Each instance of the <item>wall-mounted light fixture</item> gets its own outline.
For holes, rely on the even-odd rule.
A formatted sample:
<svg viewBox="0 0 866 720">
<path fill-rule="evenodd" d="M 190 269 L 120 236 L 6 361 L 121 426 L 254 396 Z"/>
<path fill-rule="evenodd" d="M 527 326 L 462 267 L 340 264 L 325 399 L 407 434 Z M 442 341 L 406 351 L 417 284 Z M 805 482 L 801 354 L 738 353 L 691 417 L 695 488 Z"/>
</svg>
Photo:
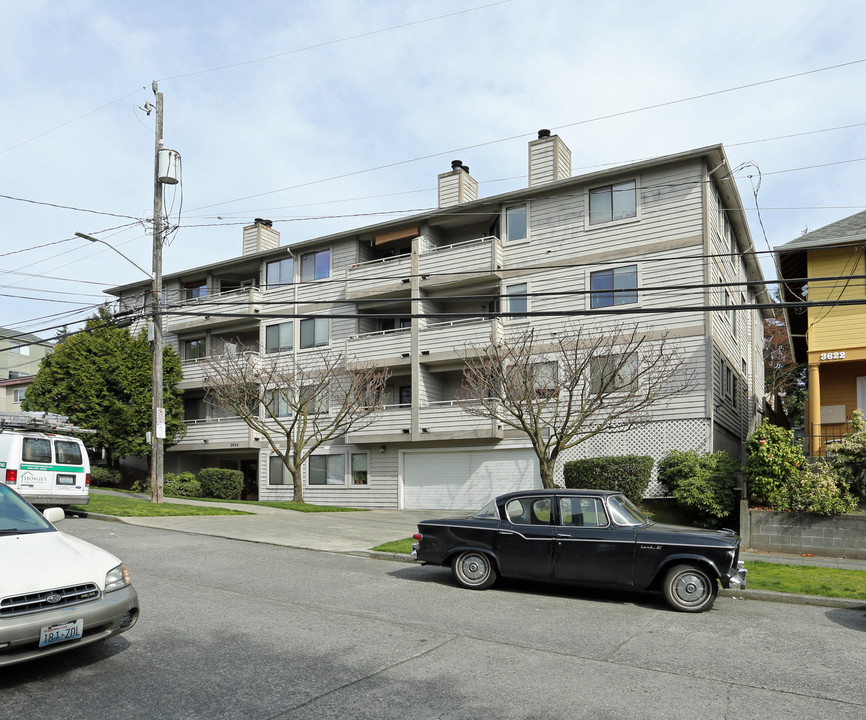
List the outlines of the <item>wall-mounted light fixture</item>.
<svg viewBox="0 0 866 720">
<path fill-rule="evenodd" d="M 384 454 L 386 451 L 386 447 L 383 443 L 383 445 L 381 445 L 378 452 Z"/>
</svg>

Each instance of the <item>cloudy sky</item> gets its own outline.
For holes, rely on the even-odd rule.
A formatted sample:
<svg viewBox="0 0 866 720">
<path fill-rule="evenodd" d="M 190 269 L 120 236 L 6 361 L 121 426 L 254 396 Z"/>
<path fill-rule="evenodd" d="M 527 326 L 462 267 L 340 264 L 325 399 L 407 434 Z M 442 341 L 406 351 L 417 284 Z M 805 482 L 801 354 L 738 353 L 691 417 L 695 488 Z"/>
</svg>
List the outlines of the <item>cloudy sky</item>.
<svg viewBox="0 0 866 720">
<path fill-rule="evenodd" d="M 109 249 L 75 237 L 76 230 L 103 238 L 146 269 L 151 263 L 154 119 L 141 109 L 154 99 L 153 80 L 165 97 L 165 144 L 182 155 L 183 183 L 167 195 L 167 207 L 180 226 L 163 253 L 166 273 L 240 255 L 242 227 L 256 217 L 271 218 L 286 244 L 436 206 L 436 177 L 457 157 L 470 167 L 484 197 L 526 186 L 527 143 L 544 127 L 558 133 L 573 151 L 573 174 L 723 142 L 736 175 L 757 249 L 765 250 L 866 208 L 866 4 L 859 0 L 676 1 L 490 0 L 270 0 L 125 3 L 114 0 L 30 0 L 4 3 L 0 132 L 0 326 L 51 338 L 57 326 L 87 317 L 104 297 L 103 289 L 144 278 L 140 270 Z"/>
</svg>

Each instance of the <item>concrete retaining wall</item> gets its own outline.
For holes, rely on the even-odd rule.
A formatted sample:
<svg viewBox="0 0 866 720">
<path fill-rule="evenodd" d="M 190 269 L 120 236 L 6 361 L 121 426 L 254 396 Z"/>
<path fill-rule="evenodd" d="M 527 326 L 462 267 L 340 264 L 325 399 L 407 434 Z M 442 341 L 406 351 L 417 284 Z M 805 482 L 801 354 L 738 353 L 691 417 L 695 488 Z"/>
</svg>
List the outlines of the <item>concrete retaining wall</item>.
<svg viewBox="0 0 866 720">
<path fill-rule="evenodd" d="M 824 557 L 866 559 L 866 515 L 847 515 L 827 517 L 803 513 L 781 513 L 750 509 L 748 513 L 748 531 L 742 527 L 743 544 L 754 550 L 792 554 L 807 554 Z"/>
</svg>

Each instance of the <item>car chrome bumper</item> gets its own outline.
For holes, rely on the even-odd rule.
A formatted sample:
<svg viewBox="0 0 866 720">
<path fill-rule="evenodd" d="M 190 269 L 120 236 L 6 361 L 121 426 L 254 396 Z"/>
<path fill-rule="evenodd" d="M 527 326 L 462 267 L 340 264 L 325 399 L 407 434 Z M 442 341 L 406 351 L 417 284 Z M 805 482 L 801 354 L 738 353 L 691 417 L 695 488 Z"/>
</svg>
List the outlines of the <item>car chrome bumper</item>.
<svg viewBox="0 0 866 720">
<path fill-rule="evenodd" d="M 746 589 L 747 579 L 747 570 L 744 565 L 744 561 L 738 561 L 737 568 L 735 573 L 728 578 L 728 587 L 738 587 L 741 589 Z"/>
<path fill-rule="evenodd" d="M 411 556 L 413 560 L 418 560 L 418 554 L 419 544 L 417 543 L 413 543 L 412 545 L 412 549 Z"/>
</svg>

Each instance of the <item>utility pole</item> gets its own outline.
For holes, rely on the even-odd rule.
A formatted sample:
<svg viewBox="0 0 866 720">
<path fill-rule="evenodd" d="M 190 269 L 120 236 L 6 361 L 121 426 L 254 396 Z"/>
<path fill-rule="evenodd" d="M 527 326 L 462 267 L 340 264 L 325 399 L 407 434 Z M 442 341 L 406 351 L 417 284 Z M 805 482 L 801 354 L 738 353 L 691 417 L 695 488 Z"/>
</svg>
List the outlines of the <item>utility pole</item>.
<svg viewBox="0 0 866 720">
<path fill-rule="evenodd" d="M 162 248 L 163 244 L 162 209 L 162 185 L 159 179 L 159 158 L 163 143 L 163 94 L 159 92 L 157 82 L 153 80 L 152 87 L 156 101 L 153 217 L 153 249 L 152 312 L 153 337 L 152 352 L 152 423 L 151 488 L 151 502 L 163 503 L 164 460 L 164 441 L 166 434 L 165 411 L 163 405 L 163 364 L 162 313 Z"/>
</svg>

